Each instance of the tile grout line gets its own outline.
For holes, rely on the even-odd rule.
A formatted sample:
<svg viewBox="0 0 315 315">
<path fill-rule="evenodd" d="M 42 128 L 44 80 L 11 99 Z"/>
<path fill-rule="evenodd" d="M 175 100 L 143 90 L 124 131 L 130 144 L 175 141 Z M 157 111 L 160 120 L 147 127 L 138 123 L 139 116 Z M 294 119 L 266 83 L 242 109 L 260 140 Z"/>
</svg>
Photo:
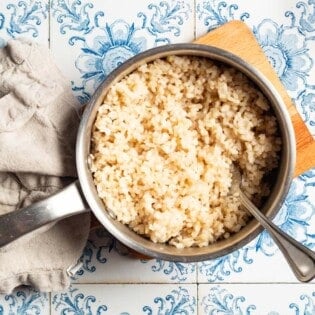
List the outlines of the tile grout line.
<svg viewBox="0 0 315 315">
<path fill-rule="evenodd" d="M 162 285 L 169 286 L 184 286 L 193 287 L 197 286 L 197 283 L 195 282 L 188 282 L 190 283 L 180 282 L 168 283 L 164 282 L 152 283 L 141 283 L 129 282 L 109 283 L 104 283 L 106 282 L 100 283 L 91 282 L 87 283 L 73 283 L 74 286 L 79 286 L 77 287 L 84 286 L 93 286 L 91 285 L 100 286 L 119 286 L 123 285 L 142 286 L 158 286 Z"/>
<path fill-rule="evenodd" d="M 197 284 L 200 285 L 212 285 L 216 286 L 233 285 L 302 285 L 314 285 L 315 283 L 313 282 L 306 283 L 294 282 L 263 282 L 259 281 L 261 282 L 201 282 Z"/>
<path fill-rule="evenodd" d="M 200 283 L 196 282 L 196 305 L 197 315 L 199 314 L 199 284 Z"/>
<path fill-rule="evenodd" d="M 51 48 L 51 0 L 48 0 L 48 47 L 50 51 Z"/>
<path fill-rule="evenodd" d="M 51 0 L 47 0 L 48 19 L 48 29 L 47 33 L 48 37 L 48 47 L 49 51 L 51 47 L 50 43 L 51 35 L 51 9 L 50 11 L 51 5 Z M 49 299 L 48 297 L 49 305 L 49 315 L 52 315 L 52 292 L 49 292 Z"/>
<path fill-rule="evenodd" d="M 199 271 L 198 266 L 199 266 L 198 262 L 195 263 L 196 269 L 196 273 L 195 278 L 196 276 L 195 281 L 197 290 L 196 295 L 196 303 L 197 315 L 199 314 Z"/>
<path fill-rule="evenodd" d="M 169 282 L 96 282 L 75 282 L 70 284 L 75 286 L 94 285 L 99 285 L 97 286 L 106 285 L 141 285 L 145 286 L 148 285 L 169 285 L 167 286 L 176 285 L 184 285 L 182 286 L 189 285 L 194 285 L 198 284 L 198 286 L 203 285 L 201 286 L 208 285 L 216 286 L 233 285 L 261 285 L 259 286 L 268 285 L 306 285 L 310 286 L 315 284 L 314 282 L 305 283 L 293 282 L 203 282 L 199 283 L 195 282 L 173 282 L 175 283 Z"/>
<path fill-rule="evenodd" d="M 49 314 L 52 315 L 51 302 L 52 304 L 52 294 L 53 293 L 49 292 Z"/>
</svg>

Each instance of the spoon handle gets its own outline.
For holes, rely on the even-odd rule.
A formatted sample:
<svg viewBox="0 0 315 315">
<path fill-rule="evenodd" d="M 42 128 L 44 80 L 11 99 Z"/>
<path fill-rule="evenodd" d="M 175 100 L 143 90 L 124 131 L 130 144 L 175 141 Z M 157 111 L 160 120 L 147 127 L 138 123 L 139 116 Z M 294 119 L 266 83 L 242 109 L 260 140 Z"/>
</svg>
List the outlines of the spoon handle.
<svg viewBox="0 0 315 315">
<path fill-rule="evenodd" d="M 315 277 L 315 252 L 306 247 L 284 232 L 277 226 L 263 215 L 259 209 L 253 204 L 245 194 L 245 193 L 240 190 L 240 199 L 242 203 L 245 207 L 256 219 L 269 233 L 282 252 L 287 261 L 294 273 L 297 279 L 302 282 L 307 282 L 311 280 Z"/>
</svg>

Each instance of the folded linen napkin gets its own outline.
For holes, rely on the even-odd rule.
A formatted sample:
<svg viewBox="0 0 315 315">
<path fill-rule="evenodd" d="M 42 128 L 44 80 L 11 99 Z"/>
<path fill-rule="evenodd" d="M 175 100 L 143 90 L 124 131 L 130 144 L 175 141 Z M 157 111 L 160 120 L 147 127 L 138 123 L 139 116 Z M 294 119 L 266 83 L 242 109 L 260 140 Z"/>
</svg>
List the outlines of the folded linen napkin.
<svg viewBox="0 0 315 315">
<path fill-rule="evenodd" d="M 42 199 L 61 189 L 76 177 L 75 158 L 75 140 L 79 119 L 77 102 L 71 92 L 69 84 L 54 63 L 47 49 L 35 43 L 21 39 L 9 41 L 6 47 L 0 49 L 0 215 L 13 211 Z M 90 215 L 85 213 L 62 220 L 39 229 L 0 249 L 0 293 L 9 293 L 19 285 L 31 285 L 37 290 L 45 292 L 62 290 L 70 285 L 70 276 L 75 272 L 80 257 L 88 236 L 90 223 Z"/>
</svg>

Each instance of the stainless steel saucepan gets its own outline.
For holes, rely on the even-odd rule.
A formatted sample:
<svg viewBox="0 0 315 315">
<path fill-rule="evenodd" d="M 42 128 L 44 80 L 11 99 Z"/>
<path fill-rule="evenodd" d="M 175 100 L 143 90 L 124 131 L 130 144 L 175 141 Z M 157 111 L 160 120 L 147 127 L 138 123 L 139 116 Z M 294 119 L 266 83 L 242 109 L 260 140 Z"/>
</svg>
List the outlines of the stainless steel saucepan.
<svg viewBox="0 0 315 315">
<path fill-rule="evenodd" d="M 283 145 L 279 168 L 270 196 L 261 210 L 268 218 L 273 218 L 279 210 L 288 192 L 294 171 L 296 150 L 295 138 L 291 120 L 283 101 L 274 87 L 260 72 L 238 57 L 226 51 L 214 47 L 196 44 L 174 44 L 151 49 L 131 58 L 110 74 L 97 90 L 85 110 L 78 131 L 76 146 L 76 161 L 78 180 L 54 195 L 42 201 L 36 203 L 28 207 L 0 217 L 0 246 L 4 246 L 25 234 L 51 222 L 57 220 L 83 212 L 91 210 L 104 227 L 116 238 L 128 247 L 147 256 L 173 261 L 191 262 L 211 259 L 225 255 L 245 245 L 258 235 L 262 230 L 262 226 L 254 219 L 238 232 L 227 239 L 218 241 L 206 247 L 200 248 L 196 247 L 180 249 L 166 244 L 157 244 L 133 232 L 126 226 L 116 221 L 106 210 L 96 191 L 89 168 L 89 160 L 91 132 L 98 109 L 111 85 L 119 80 L 142 64 L 153 60 L 171 55 L 188 55 L 201 56 L 222 62 L 235 68 L 247 75 L 261 90 L 270 102 L 278 121 Z"/>
</svg>

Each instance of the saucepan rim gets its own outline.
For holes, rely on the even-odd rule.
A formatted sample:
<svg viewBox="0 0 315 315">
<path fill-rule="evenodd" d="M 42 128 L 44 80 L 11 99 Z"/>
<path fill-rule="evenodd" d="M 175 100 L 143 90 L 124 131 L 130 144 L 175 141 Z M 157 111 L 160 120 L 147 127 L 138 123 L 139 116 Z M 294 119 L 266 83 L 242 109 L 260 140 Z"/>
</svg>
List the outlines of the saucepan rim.
<svg viewBox="0 0 315 315">
<path fill-rule="evenodd" d="M 253 81 L 268 99 L 275 113 L 279 124 L 282 141 L 282 149 L 279 170 L 272 192 L 262 210 L 269 218 L 273 218 L 280 209 L 288 193 L 294 172 L 296 156 L 296 147 L 294 129 L 286 105 L 278 92 L 269 80 L 257 69 L 242 59 L 228 51 L 208 45 L 191 43 L 189 44 L 171 44 L 150 49 L 129 59 L 108 75 L 98 88 L 85 108 L 79 127 L 76 145 L 76 163 L 79 180 L 84 196 L 91 210 L 103 226 L 117 239 L 128 247 L 144 255 L 155 258 L 172 261 L 191 262 L 203 261 L 226 255 L 250 242 L 262 231 L 262 227 L 253 219 L 237 233 L 227 239 L 218 241 L 206 247 L 197 247 L 178 249 L 171 245 L 155 243 L 137 234 L 121 223 L 116 221 L 109 212 L 105 210 L 103 203 L 98 196 L 89 167 L 90 142 L 92 128 L 98 109 L 111 85 L 119 80 L 142 64 L 171 55 L 191 55 L 205 57 L 230 65 L 242 72 Z"/>
</svg>

